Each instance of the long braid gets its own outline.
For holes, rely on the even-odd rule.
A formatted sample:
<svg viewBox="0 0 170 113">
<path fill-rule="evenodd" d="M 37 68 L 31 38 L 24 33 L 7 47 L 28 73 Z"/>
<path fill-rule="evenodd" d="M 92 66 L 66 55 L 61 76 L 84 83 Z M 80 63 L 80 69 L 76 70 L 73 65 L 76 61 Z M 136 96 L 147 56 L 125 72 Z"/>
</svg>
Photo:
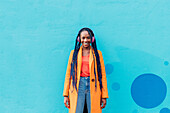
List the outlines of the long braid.
<svg viewBox="0 0 170 113">
<path fill-rule="evenodd" d="M 75 47 L 74 51 L 71 64 L 71 70 L 70 77 L 72 76 L 72 80 L 73 89 L 74 91 L 74 86 L 77 92 L 77 58 L 78 52 L 80 48 L 80 44 L 82 43 L 78 43 L 77 38 L 76 39 Z M 78 37 L 78 36 L 77 35 L 77 37 Z M 71 78 L 70 78 L 70 79 L 71 79 Z"/>
<path fill-rule="evenodd" d="M 98 78 L 100 85 L 100 90 L 102 91 L 103 86 L 102 85 L 102 78 L 101 67 L 99 55 L 97 50 L 96 43 L 95 41 L 92 45 L 92 46 L 94 49 L 95 54 L 97 62 L 97 66 Z"/>
</svg>

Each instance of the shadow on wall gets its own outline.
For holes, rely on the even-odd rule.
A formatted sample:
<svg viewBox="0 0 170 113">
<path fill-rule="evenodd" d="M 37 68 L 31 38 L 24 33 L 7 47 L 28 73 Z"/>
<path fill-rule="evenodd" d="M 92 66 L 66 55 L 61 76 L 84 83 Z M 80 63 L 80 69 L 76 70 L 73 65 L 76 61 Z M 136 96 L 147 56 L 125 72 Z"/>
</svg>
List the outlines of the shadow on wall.
<svg viewBox="0 0 170 113">
<path fill-rule="evenodd" d="M 130 74 L 134 75 L 136 73 L 154 72 L 159 72 L 157 73 L 161 72 L 160 68 L 164 68 L 165 64 L 164 66 L 164 60 L 161 58 L 152 54 L 142 51 L 128 48 L 127 47 L 119 46 L 118 46 L 114 48 L 116 49 L 115 50 L 119 59 L 119 62 L 114 62 L 117 64 L 119 64 L 119 67 L 118 67 L 120 71 L 125 73 L 123 74 Z"/>
</svg>

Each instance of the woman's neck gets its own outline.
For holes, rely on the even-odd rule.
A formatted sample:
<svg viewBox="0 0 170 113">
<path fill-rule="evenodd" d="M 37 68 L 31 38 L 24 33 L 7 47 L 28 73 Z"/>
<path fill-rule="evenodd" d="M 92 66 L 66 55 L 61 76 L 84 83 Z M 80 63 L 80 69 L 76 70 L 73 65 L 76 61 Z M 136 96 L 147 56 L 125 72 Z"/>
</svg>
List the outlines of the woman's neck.
<svg viewBox="0 0 170 113">
<path fill-rule="evenodd" d="M 87 48 L 82 48 L 82 56 L 88 56 L 90 52 L 90 46 Z"/>
<path fill-rule="evenodd" d="M 86 48 L 82 47 L 82 50 L 85 51 L 89 51 L 90 50 L 90 46 Z"/>
</svg>

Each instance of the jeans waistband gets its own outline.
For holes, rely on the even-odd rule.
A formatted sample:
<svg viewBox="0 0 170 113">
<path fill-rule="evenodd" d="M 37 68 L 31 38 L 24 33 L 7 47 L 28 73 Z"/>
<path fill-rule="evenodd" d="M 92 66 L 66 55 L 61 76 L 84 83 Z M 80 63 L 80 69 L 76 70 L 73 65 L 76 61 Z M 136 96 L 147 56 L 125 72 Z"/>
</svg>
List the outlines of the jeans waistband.
<svg viewBox="0 0 170 113">
<path fill-rule="evenodd" d="M 80 79 L 90 79 L 90 76 L 86 77 L 81 77 L 80 75 Z"/>
</svg>

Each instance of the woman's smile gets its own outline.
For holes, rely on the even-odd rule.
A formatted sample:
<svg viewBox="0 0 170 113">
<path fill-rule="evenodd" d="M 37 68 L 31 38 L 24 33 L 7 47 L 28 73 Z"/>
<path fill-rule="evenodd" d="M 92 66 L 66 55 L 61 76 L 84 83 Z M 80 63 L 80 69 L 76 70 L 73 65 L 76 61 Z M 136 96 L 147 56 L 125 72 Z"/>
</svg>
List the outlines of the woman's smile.
<svg viewBox="0 0 170 113">
<path fill-rule="evenodd" d="M 87 46 L 91 45 L 89 44 L 91 43 L 86 43 L 86 42 L 82 45 Z"/>
</svg>

